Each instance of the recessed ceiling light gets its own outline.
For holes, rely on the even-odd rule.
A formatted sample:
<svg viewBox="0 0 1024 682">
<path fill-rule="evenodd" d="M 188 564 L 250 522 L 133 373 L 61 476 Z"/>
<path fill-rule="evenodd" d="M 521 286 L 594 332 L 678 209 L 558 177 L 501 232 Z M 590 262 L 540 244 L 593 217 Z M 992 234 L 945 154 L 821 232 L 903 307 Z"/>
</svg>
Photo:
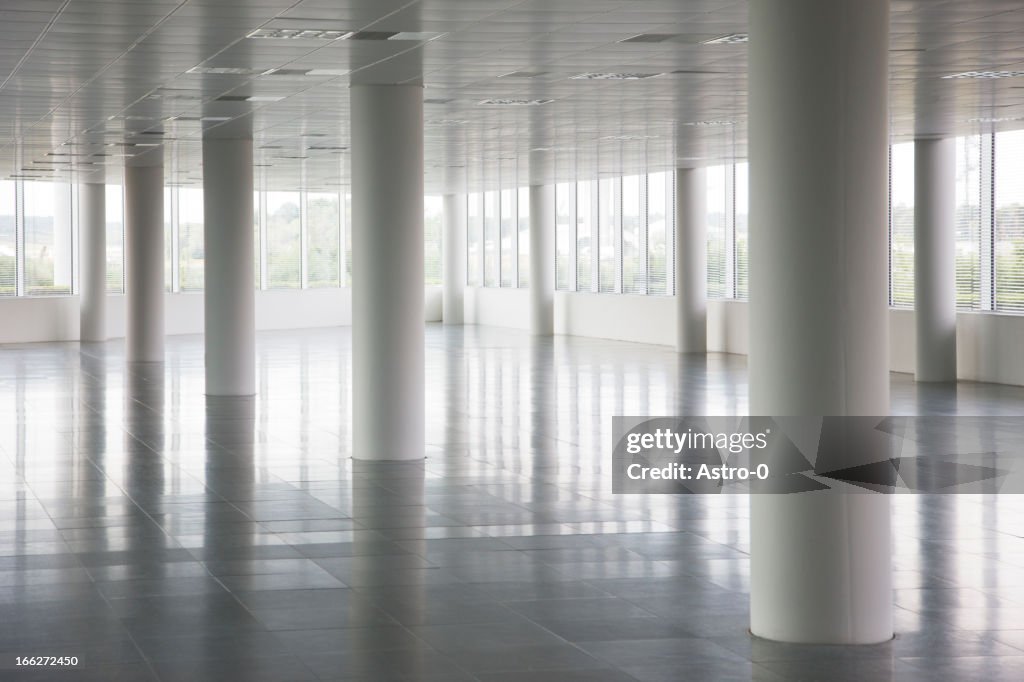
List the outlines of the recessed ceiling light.
<svg viewBox="0 0 1024 682">
<path fill-rule="evenodd" d="M 274 68 L 263 72 L 259 75 L 264 76 L 293 77 L 304 77 L 308 75 L 309 71 L 305 69 Z"/>
<path fill-rule="evenodd" d="M 1024 76 L 1024 71 L 967 71 L 963 72 L 945 75 L 940 78 L 944 79 L 994 79 L 1018 77 Z"/>
<path fill-rule="evenodd" d="M 378 41 L 389 40 L 393 36 L 397 35 L 399 32 L 377 31 L 357 31 L 346 38 L 349 40 L 374 40 Z"/>
<path fill-rule="evenodd" d="M 311 69 L 306 72 L 306 76 L 323 77 L 331 77 L 348 75 L 350 71 L 346 69 Z"/>
<path fill-rule="evenodd" d="M 496 106 L 526 106 L 541 105 L 554 101 L 550 99 L 523 99 L 501 98 L 495 98 L 493 99 L 486 99 L 478 102 L 479 105 Z"/>
<path fill-rule="evenodd" d="M 242 95 L 224 95 L 216 98 L 216 101 L 227 102 L 273 102 L 283 100 L 283 96 Z"/>
<path fill-rule="evenodd" d="M 658 73 L 582 73 L 570 76 L 570 79 L 577 80 L 639 80 L 651 78 L 659 76 L 664 74 Z"/>
<path fill-rule="evenodd" d="M 726 34 L 702 41 L 701 44 L 708 45 L 739 44 L 749 43 L 749 35 L 746 33 L 733 33 L 731 34 Z"/>
<path fill-rule="evenodd" d="M 310 151 L 347 151 L 348 148 L 344 146 L 312 145 L 305 148 Z"/>
<path fill-rule="evenodd" d="M 221 122 L 231 120 L 232 117 L 226 116 L 205 116 L 197 119 L 204 122 Z"/>
<path fill-rule="evenodd" d="M 456 100 L 449 98 L 448 99 L 442 98 L 428 98 L 423 100 L 424 104 L 441 105 L 450 103 Z"/>
<path fill-rule="evenodd" d="M 389 40 L 425 42 L 434 40 L 446 35 L 445 33 L 433 32 L 398 32 L 386 39 Z"/>
<path fill-rule="evenodd" d="M 549 72 L 521 71 L 514 71 L 497 76 L 500 78 L 533 78 L 545 75 Z"/>
<path fill-rule="evenodd" d="M 425 121 L 425 125 L 436 126 L 455 126 L 468 124 L 469 120 L 457 119 L 431 119 Z"/>
<path fill-rule="evenodd" d="M 540 147 L 529 150 L 535 152 L 554 152 L 575 151 L 575 147 Z"/>
<path fill-rule="evenodd" d="M 258 75 L 264 73 L 266 70 L 260 70 L 247 68 L 233 67 L 211 67 L 196 66 L 186 72 L 190 74 L 215 75 Z"/>
<path fill-rule="evenodd" d="M 310 28 L 306 29 L 296 28 L 261 28 L 251 32 L 245 37 L 256 39 L 272 39 L 289 40 L 298 39 L 332 41 L 348 38 L 354 32 L 347 30 L 334 30 Z"/>
<path fill-rule="evenodd" d="M 678 38 L 680 34 L 664 34 L 652 33 L 650 34 L 640 34 L 618 41 L 620 43 L 657 43 L 664 42 Z"/>
</svg>

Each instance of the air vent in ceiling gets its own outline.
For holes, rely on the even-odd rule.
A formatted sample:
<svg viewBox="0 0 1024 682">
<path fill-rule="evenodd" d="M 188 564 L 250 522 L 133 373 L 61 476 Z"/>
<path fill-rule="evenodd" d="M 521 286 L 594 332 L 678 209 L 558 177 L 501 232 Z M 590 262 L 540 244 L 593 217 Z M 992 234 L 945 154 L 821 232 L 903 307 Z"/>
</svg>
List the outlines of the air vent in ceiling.
<svg viewBox="0 0 1024 682">
<path fill-rule="evenodd" d="M 268 39 L 291 40 L 297 39 L 331 41 L 340 40 L 350 37 L 354 32 L 347 30 L 335 30 L 308 28 L 261 28 L 248 33 L 247 38 L 258 39 Z"/>
<path fill-rule="evenodd" d="M 449 98 L 428 98 L 423 100 L 424 104 L 438 105 L 442 105 L 450 103 L 456 100 Z"/>
<path fill-rule="evenodd" d="M 236 67 L 213 67 L 196 66 L 186 72 L 190 74 L 213 75 L 258 75 L 266 72 L 264 70 Z"/>
<path fill-rule="evenodd" d="M 1024 71 L 966 71 L 942 76 L 943 79 L 995 79 L 1019 77 L 1024 76 Z"/>
<path fill-rule="evenodd" d="M 570 79 L 577 80 L 639 80 L 651 78 L 659 76 L 664 74 L 658 73 L 603 73 L 593 72 L 591 73 L 582 73 L 570 76 Z"/>
<path fill-rule="evenodd" d="M 687 126 L 710 127 L 730 126 L 735 125 L 736 122 L 732 120 L 722 119 L 712 119 L 710 120 L 706 120 L 687 122 L 681 124 Z"/>
<path fill-rule="evenodd" d="M 619 41 L 621 43 L 659 43 L 673 40 L 679 37 L 679 34 L 667 34 L 651 33 L 649 34 L 641 34 Z"/>
<path fill-rule="evenodd" d="M 285 98 L 282 96 L 244 95 L 224 95 L 216 98 L 216 101 L 225 102 L 276 102 Z"/>
<path fill-rule="evenodd" d="M 431 41 L 439 38 L 447 34 L 436 32 L 398 32 L 388 38 L 388 40 L 401 41 L 424 42 Z"/>
<path fill-rule="evenodd" d="M 622 134 L 620 135 L 613 135 L 602 137 L 599 140 L 606 141 L 640 141 L 653 139 L 657 139 L 660 137 L 656 135 L 630 134 Z"/>
<path fill-rule="evenodd" d="M 749 42 L 749 36 L 745 33 L 734 33 L 717 36 L 707 40 L 701 41 L 701 44 L 708 45 L 727 45 L 744 44 Z"/>
<path fill-rule="evenodd" d="M 524 99 L 502 98 L 495 98 L 493 99 L 486 99 L 478 102 L 479 105 L 496 106 L 525 106 L 542 105 L 554 101 L 550 99 Z"/>
</svg>

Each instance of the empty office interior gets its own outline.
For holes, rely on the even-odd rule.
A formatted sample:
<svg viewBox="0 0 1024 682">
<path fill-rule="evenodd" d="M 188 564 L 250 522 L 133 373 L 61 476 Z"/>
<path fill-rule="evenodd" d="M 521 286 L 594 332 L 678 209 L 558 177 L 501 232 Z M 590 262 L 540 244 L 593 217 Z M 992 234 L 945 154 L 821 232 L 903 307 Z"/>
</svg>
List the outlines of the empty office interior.
<svg viewBox="0 0 1024 682">
<path fill-rule="evenodd" d="M 1015 463 L 1024 428 L 1024 6 L 1009 0 L 87 0 L 2 0 L 0 11 L 0 676 L 3 680 L 593 682 L 680 680 L 1022 680 L 1024 670 L 1024 492 Z M 761 417 L 790 440 L 766 486 L 738 480 L 627 491 L 617 464 L 625 423 L 712 424 L 719 417 L 751 435 Z M 825 441 L 861 459 L 826 466 Z M 805 420 L 816 420 L 806 460 Z M 722 448 L 721 471 L 740 461 Z"/>
</svg>

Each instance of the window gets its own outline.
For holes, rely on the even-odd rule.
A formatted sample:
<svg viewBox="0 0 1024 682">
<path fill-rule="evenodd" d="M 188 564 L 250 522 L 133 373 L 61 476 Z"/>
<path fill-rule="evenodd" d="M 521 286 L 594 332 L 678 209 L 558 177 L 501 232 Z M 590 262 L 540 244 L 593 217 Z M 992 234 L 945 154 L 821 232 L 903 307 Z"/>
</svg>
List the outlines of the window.
<svg viewBox="0 0 1024 682">
<path fill-rule="evenodd" d="M 576 203 L 576 291 L 589 292 L 593 290 L 597 278 L 592 276 L 595 257 L 594 245 L 595 209 L 596 199 L 595 194 L 596 182 L 588 181 L 577 182 Z"/>
<path fill-rule="evenodd" d="M 268 288 L 299 288 L 301 284 L 301 214 L 299 192 L 288 192 L 273 191 L 267 192 L 266 207 L 266 222 Z"/>
<path fill-rule="evenodd" d="M 124 209 L 123 188 L 119 185 L 106 185 L 105 189 L 106 219 L 105 235 L 106 249 L 106 289 L 108 293 L 124 293 Z"/>
<path fill-rule="evenodd" d="M 502 287 L 510 287 L 515 286 L 517 278 L 515 273 L 517 248 L 515 243 L 518 232 L 516 222 L 517 197 L 516 191 L 507 189 L 500 192 L 500 229 L 501 249 L 500 278 Z"/>
<path fill-rule="evenodd" d="M 484 192 L 483 216 L 484 220 L 484 286 L 491 287 L 499 286 L 499 256 L 498 252 L 499 246 L 499 193 L 495 191 Z"/>
<path fill-rule="evenodd" d="M 572 265 L 574 261 L 575 230 L 576 222 L 575 214 L 576 186 L 571 183 L 556 184 L 555 193 L 555 207 L 556 211 L 555 222 L 556 239 L 555 248 L 555 264 L 556 270 L 555 284 L 557 290 L 569 290 L 574 288 L 575 277 L 572 271 Z"/>
<path fill-rule="evenodd" d="M 17 292 L 17 256 L 16 183 L 12 181 L 0 181 L 0 296 L 15 296 Z"/>
<path fill-rule="evenodd" d="M 603 293 L 617 292 L 617 270 L 619 241 L 616 236 L 620 226 L 618 221 L 621 186 L 619 178 L 606 178 L 598 181 L 598 222 L 599 228 L 598 241 L 599 259 L 598 257 L 599 291 Z"/>
<path fill-rule="evenodd" d="M 71 185 L 42 182 L 26 182 L 23 189 L 24 203 L 24 256 L 25 290 L 27 295 L 36 296 L 70 294 L 72 290 L 73 260 L 71 214 Z"/>
<path fill-rule="evenodd" d="M 622 178 L 622 233 L 621 237 L 622 271 L 622 292 L 629 294 L 646 294 L 646 231 L 645 216 L 641 208 L 646 205 L 643 200 L 645 176 L 630 176 Z"/>
<path fill-rule="evenodd" d="M 345 282 L 344 286 L 351 286 L 353 261 L 352 256 L 352 237 L 353 233 L 352 222 L 352 202 L 350 193 L 341 193 L 344 200 L 344 209 L 342 213 L 342 217 L 344 226 L 345 250 L 344 268 L 345 272 Z"/>
<path fill-rule="evenodd" d="M 518 278 L 517 287 L 528 287 L 530 279 L 529 263 L 530 227 L 530 193 L 528 187 L 518 188 L 517 196 L 518 204 L 518 268 Z"/>
<path fill-rule="evenodd" d="M 726 247 L 728 222 L 730 213 L 727 186 L 727 177 L 728 165 L 707 168 L 707 298 L 728 298 L 731 294 L 726 288 L 727 275 L 727 251 Z"/>
<path fill-rule="evenodd" d="M 443 212 L 442 198 L 438 196 L 427 196 L 425 200 L 424 235 L 424 263 L 425 285 L 438 286 L 442 284 L 442 234 Z"/>
<path fill-rule="evenodd" d="M 1014 131 L 995 134 L 994 175 L 994 238 L 995 310 L 1002 312 L 1024 313 L 1024 131 Z"/>
<path fill-rule="evenodd" d="M 482 234 L 483 228 L 482 195 L 478 193 L 468 194 L 467 219 L 467 285 L 478 287 L 482 285 Z"/>
<path fill-rule="evenodd" d="M 306 198 L 306 237 L 307 285 L 312 288 L 340 286 L 340 273 L 341 229 L 339 197 L 337 193 L 307 193 Z"/>
<path fill-rule="evenodd" d="M 258 289 L 262 288 L 263 275 L 261 266 L 262 254 L 261 219 L 261 193 L 258 191 L 254 191 L 253 202 L 253 227 L 254 287 Z"/>
<path fill-rule="evenodd" d="M 967 136 L 956 139 L 956 182 L 955 189 L 956 215 L 955 219 L 956 239 L 956 292 L 957 308 L 965 310 L 982 310 L 981 266 L 983 261 L 982 252 L 988 250 L 982 239 L 981 182 L 981 166 L 982 136 Z"/>
<path fill-rule="evenodd" d="M 893 307 L 913 308 L 914 302 L 914 142 L 893 145 L 890 149 L 890 302 Z"/>
<path fill-rule="evenodd" d="M 178 290 L 184 292 L 203 290 L 204 282 L 204 267 L 205 259 L 203 230 L 204 226 L 203 189 L 182 186 L 178 191 L 178 233 L 177 238 L 178 260 Z"/>
<path fill-rule="evenodd" d="M 164 276 L 165 292 L 178 291 L 176 276 L 177 271 L 174 266 L 175 261 L 177 232 L 175 215 L 177 211 L 176 203 L 177 191 L 175 187 L 164 187 L 164 194 Z"/>
<path fill-rule="evenodd" d="M 748 171 L 749 167 L 748 163 L 739 163 L 734 166 L 734 186 L 735 190 L 734 201 L 735 266 L 736 298 L 742 300 L 749 300 L 749 194 Z"/>
<path fill-rule="evenodd" d="M 673 248 L 670 237 L 673 233 L 674 215 L 674 206 L 673 177 L 670 172 L 651 173 L 647 179 L 647 208 L 646 212 L 647 228 L 647 293 L 655 295 L 666 295 L 674 293 L 669 285 L 668 269 L 670 254 Z"/>
</svg>

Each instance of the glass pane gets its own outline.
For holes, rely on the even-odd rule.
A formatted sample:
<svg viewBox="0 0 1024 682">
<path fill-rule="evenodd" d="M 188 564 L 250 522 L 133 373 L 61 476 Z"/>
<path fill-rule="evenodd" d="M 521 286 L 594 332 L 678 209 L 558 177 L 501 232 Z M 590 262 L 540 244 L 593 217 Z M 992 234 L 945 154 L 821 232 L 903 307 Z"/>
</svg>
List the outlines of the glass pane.
<svg viewBox="0 0 1024 682">
<path fill-rule="evenodd" d="M 179 226 L 178 249 L 179 291 L 202 291 L 204 283 L 204 268 L 205 258 L 203 229 L 204 225 L 203 200 L 203 189 L 182 186 L 178 191 L 178 220 Z"/>
<path fill-rule="evenodd" d="M 556 214 L 555 218 L 556 240 L 556 289 L 567 290 L 571 288 L 572 279 L 571 274 L 571 265 L 573 261 L 573 248 L 575 243 L 573 207 L 576 185 L 568 183 L 556 184 Z"/>
<path fill-rule="evenodd" d="M 1024 131 L 998 133 L 995 137 L 995 224 L 994 228 L 995 292 L 995 309 L 1002 312 L 1024 313 Z"/>
<path fill-rule="evenodd" d="M 912 308 L 914 304 L 914 143 L 895 144 L 891 147 L 890 198 L 891 223 L 890 227 L 891 303 L 894 307 Z"/>
<path fill-rule="evenodd" d="M 482 285 L 481 273 L 481 250 L 483 223 L 482 206 L 482 195 L 478 193 L 472 193 L 468 195 L 467 219 L 467 285 L 478 287 Z"/>
<path fill-rule="evenodd" d="M 981 310 L 981 255 L 982 251 L 981 220 L 981 136 L 968 136 L 956 139 L 956 296 L 958 308 L 968 310 Z"/>
<path fill-rule="evenodd" d="M 494 191 L 484 192 L 484 285 L 490 287 L 498 286 L 499 282 L 498 277 L 499 221 L 498 192 Z"/>
<path fill-rule="evenodd" d="M 735 167 L 735 240 L 736 276 L 737 298 L 746 301 L 749 297 L 749 231 L 748 225 L 749 211 L 749 192 L 748 183 L 749 165 L 745 163 L 738 163 Z"/>
<path fill-rule="evenodd" d="M 306 198 L 307 214 L 307 281 L 309 287 L 338 287 L 340 283 L 340 205 L 338 193 L 309 193 Z"/>
<path fill-rule="evenodd" d="M 591 181 L 577 182 L 577 200 L 576 204 L 577 212 L 576 243 L 576 277 L 577 291 L 586 292 L 592 291 L 593 280 L 592 276 L 593 264 L 593 254 L 592 250 L 595 222 L 594 218 L 593 195 L 595 183 Z"/>
<path fill-rule="evenodd" d="M 121 185 L 106 185 L 105 193 L 106 213 L 106 286 L 108 293 L 122 293 L 124 280 L 123 266 L 124 262 L 123 258 L 124 218 L 123 190 Z"/>
<path fill-rule="evenodd" d="M 668 172 L 649 174 L 647 182 L 647 216 L 648 230 L 647 243 L 648 293 L 654 295 L 667 295 L 668 234 L 667 230 L 668 218 L 668 193 L 671 176 Z"/>
<path fill-rule="evenodd" d="M 298 192 L 267 192 L 267 231 L 268 287 L 273 288 L 299 288 L 301 284 L 300 241 L 300 198 Z"/>
<path fill-rule="evenodd" d="M 254 281 L 254 288 L 259 289 L 261 285 L 261 275 L 260 254 L 261 250 L 260 243 L 260 193 L 254 190 L 253 201 L 253 219 Z"/>
<path fill-rule="evenodd" d="M 727 297 L 726 284 L 726 238 L 728 215 L 727 171 L 731 170 L 729 166 L 717 166 L 707 168 L 707 298 L 723 298 Z"/>
<path fill-rule="evenodd" d="M 437 286 L 442 285 L 442 243 L 443 203 L 441 196 L 426 196 L 425 201 L 424 232 L 424 276 L 426 285 Z"/>
<path fill-rule="evenodd" d="M 622 257 L 622 293 L 637 294 L 646 294 L 646 246 L 644 242 L 645 232 L 643 221 L 644 217 L 641 207 L 641 187 L 643 176 L 630 176 L 622 178 L 622 239 L 621 243 Z"/>
<path fill-rule="evenodd" d="M 500 194 L 500 210 L 501 220 L 500 227 L 501 249 L 501 286 L 510 287 L 514 285 L 514 263 L 513 240 L 516 228 L 515 222 L 516 196 L 515 190 L 502 190 Z"/>
<path fill-rule="evenodd" d="M 16 296 L 16 264 L 17 260 L 16 209 L 16 186 L 14 181 L 0 181 L 0 296 Z"/>
<path fill-rule="evenodd" d="M 615 268 L 619 245 L 616 240 L 616 215 L 615 211 L 617 195 L 620 186 L 617 179 L 603 179 L 599 181 L 598 200 L 599 240 L 599 280 L 601 292 L 612 292 L 616 291 Z"/>
<path fill-rule="evenodd" d="M 172 277 L 174 259 L 173 236 L 173 224 L 172 217 L 173 207 L 172 203 L 173 199 L 172 189 L 169 187 L 164 187 L 164 202 L 163 206 L 164 216 L 164 275 L 165 291 L 172 292 L 173 282 L 173 275 Z"/>
<path fill-rule="evenodd" d="M 518 287 L 529 287 L 529 247 L 530 237 L 529 233 L 530 225 L 529 187 L 518 188 Z"/>
<path fill-rule="evenodd" d="M 352 239 L 353 231 L 352 227 L 351 194 L 344 194 L 345 204 L 344 210 L 345 238 L 346 243 L 345 248 L 345 267 L 346 273 L 345 282 L 345 286 L 351 286 L 353 261 L 352 254 Z"/>
<path fill-rule="evenodd" d="M 70 185 L 41 182 L 25 182 L 24 189 L 25 289 L 27 294 L 36 296 L 70 294 L 72 287 L 72 263 L 71 206 Z"/>
</svg>

